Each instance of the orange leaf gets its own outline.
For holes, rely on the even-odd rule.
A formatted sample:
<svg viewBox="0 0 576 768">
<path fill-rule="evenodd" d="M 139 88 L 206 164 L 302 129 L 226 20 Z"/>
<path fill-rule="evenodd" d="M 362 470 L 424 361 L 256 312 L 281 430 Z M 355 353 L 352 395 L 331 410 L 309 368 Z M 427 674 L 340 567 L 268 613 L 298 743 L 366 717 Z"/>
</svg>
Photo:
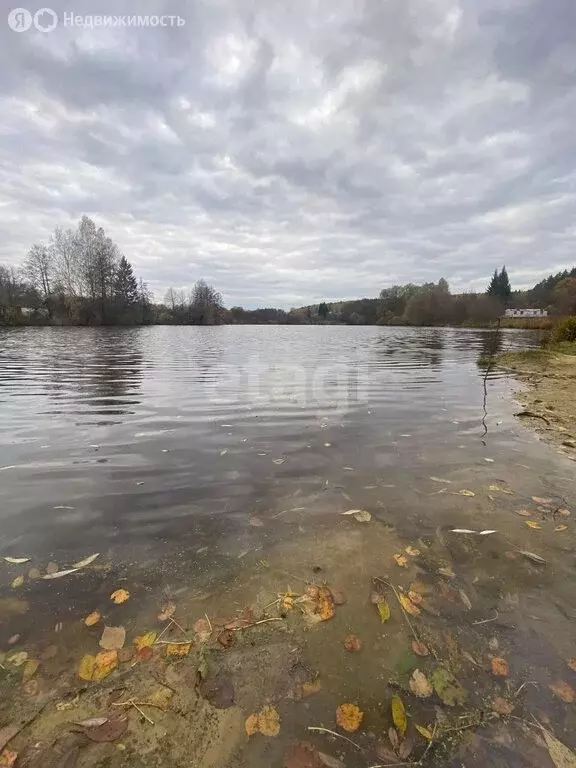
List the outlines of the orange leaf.
<svg viewBox="0 0 576 768">
<path fill-rule="evenodd" d="M 166 646 L 166 656 L 182 657 L 188 655 L 190 651 L 192 646 L 191 642 L 187 643 L 181 644 L 170 644 Z"/>
<path fill-rule="evenodd" d="M 92 679 L 95 681 L 100 681 L 106 678 L 118 665 L 118 652 L 115 650 L 111 650 L 107 651 L 102 651 L 97 654 L 94 661 L 94 670 Z"/>
<path fill-rule="evenodd" d="M 248 716 L 245 722 L 245 729 L 248 736 L 251 736 L 258 732 L 259 728 L 259 719 L 258 714 L 252 714 Z"/>
<path fill-rule="evenodd" d="M 430 654 L 429 650 L 425 644 L 419 641 L 413 640 L 412 643 L 412 649 L 415 655 L 419 656 L 424 657 L 428 656 Z"/>
<path fill-rule="evenodd" d="M 406 557 L 400 554 L 395 554 L 393 557 L 396 563 L 399 567 L 406 567 L 408 560 Z"/>
<path fill-rule="evenodd" d="M 340 727 L 349 732 L 354 732 L 359 729 L 364 715 L 357 705 L 348 703 L 338 706 L 336 713 L 336 721 Z"/>
<path fill-rule="evenodd" d="M 319 590 L 317 604 L 318 602 L 318 608 L 317 612 L 323 622 L 324 621 L 331 619 L 335 614 L 334 602 L 330 590 L 325 587 L 320 587 Z"/>
<path fill-rule="evenodd" d="M 361 642 L 357 636 L 353 635 L 350 635 L 345 638 L 344 642 L 344 646 L 347 651 L 352 652 L 359 652 L 361 648 Z"/>
<path fill-rule="evenodd" d="M 276 737 L 280 731 L 280 725 L 279 714 L 275 708 L 267 705 L 259 713 L 250 715 L 245 722 L 246 735 L 251 736 L 258 732 L 270 737 Z"/>
<path fill-rule="evenodd" d="M 84 620 L 85 625 L 89 627 L 93 626 L 99 622 L 101 618 L 101 614 L 97 611 L 93 611 L 92 613 L 87 616 Z"/>
<path fill-rule="evenodd" d="M 127 590 L 123 589 L 118 589 L 113 592 L 110 596 L 110 598 L 113 602 L 117 604 L 121 604 L 128 600 L 130 596 L 130 594 Z"/>
<path fill-rule="evenodd" d="M 567 665 L 574 671 L 576 672 L 576 658 L 573 658 L 567 661 Z"/>
<path fill-rule="evenodd" d="M 408 596 L 411 602 L 416 605 L 421 605 L 423 602 L 423 597 L 417 592 L 412 590 L 408 592 Z"/>
<path fill-rule="evenodd" d="M 515 708 L 515 704 L 512 703 L 501 697 L 495 697 L 493 700 L 492 707 L 493 711 L 500 715 L 505 716 L 510 715 Z"/>
<path fill-rule="evenodd" d="M 320 679 L 316 679 L 316 680 L 302 683 L 302 693 L 303 697 L 307 697 L 314 694 L 319 693 L 322 689 L 322 684 Z"/>
<path fill-rule="evenodd" d="M 567 683 L 563 681 L 557 681 L 549 686 L 553 693 L 563 701 L 567 703 L 573 703 L 576 697 L 576 693 L 572 687 Z"/>
<path fill-rule="evenodd" d="M 491 661 L 491 667 L 493 675 L 503 677 L 507 677 L 509 673 L 509 669 L 508 664 L 504 659 L 498 657 L 494 657 Z"/>
</svg>

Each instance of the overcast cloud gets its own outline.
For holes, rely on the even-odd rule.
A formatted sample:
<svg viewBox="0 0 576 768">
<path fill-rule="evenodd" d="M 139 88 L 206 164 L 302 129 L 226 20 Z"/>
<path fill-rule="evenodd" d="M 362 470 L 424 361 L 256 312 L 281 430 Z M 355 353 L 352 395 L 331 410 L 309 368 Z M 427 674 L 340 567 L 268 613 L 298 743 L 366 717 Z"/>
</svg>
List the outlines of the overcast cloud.
<svg viewBox="0 0 576 768">
<path fill-rule="evenodd" d="M 185 27 L 102 29 L 59 28 L 49 33 L 11 31 L 2 18 L 0 85 L 0 262 L 19 262 L 32 242 L 46 240 L 55 226 L 69 226 L 85 212 L 108 231 L 160 299 L 168 286 L 190 285 L 201 276 L 221 290 L 228 304 L 292 306 L 319 300 L 377 295 L 382 287 L 399 282 L 448 279 L 453 290 L 483 289 L 494 267 L 507 263 L 514 288 L 527 286 L 548 273 L 576 263 L 576 3 L 572 0 L 143 0 L 116 0 L 45 1 L 60 14 L 174 14 L 186 19 Z"/>
</svg>

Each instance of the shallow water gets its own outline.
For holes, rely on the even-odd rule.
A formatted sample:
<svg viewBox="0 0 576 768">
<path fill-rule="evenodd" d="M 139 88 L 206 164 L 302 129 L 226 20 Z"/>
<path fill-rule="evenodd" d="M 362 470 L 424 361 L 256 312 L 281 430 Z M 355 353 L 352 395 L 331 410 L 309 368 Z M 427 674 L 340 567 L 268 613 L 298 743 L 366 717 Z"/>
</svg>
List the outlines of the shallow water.
<svg viewBox="0 0 576 768">
<path fill-rule="evenodd" d="M 174 599 L 187 629 L 200 616 L 229 616 L 248 605 L 260 611 L 287 590 L 302 594 L 308 582 L 327 583 L 348 597 L 333 619 L 310 629 L 303 625 L 298 612 L 254 630 L 256 641 L 240 639 L 237 649 L 237 703 L 244 715 L 270 701 L 277 702 L 283 724 L 281 736 L 272 743 L 259 736 L 238 748 L 244 717 L 218 725 L 236 735 L 214 737 L 235 748 L 214 758 L 214 766 L 281 766 L 283 752 L 295 738 L 309 740 L 346 759 L 348 767 L 370 765 L 370 748 L 390 724 L 389 700 L 397 685 L 406 690 L 406 673 L 397 671 L 410 644 L 410 633 L 391 594 L 392 619 L 383 626 L 368 599 L 372 576 L 384 577 L 406 590 L 414 580 L 431 579 L 433 613 L 413 619 L 440 659 L 449 662 L 469 691 L 473 711 L 490 711 L 490 696 L 510 697 L 526 682 L 521 706 L 551 723 L 567 743 L 571 725 L 569 708 L 547 686 L 560 678 L 576 685 L 576 675 L 564 663 L 574 655 L 573 624 L 576 614 L 572 520 L 565 531 L 555 532 L 557 508 L 575 509 L 576 465 L 513 421 L 515 383 L 499 373 L 484 378 L 475 361 L 494 347 L 494 333 L 473 330 L 329 327 L 226 327 L 214 328 L 74 329 L 24 329 L 0 333 L 0 510 L 2 555 L 31 557 L 29 565 L 2 565 L 0 608 L 3 650 L 10 635 L 21 634 L 18 645 L 37 655 L 57 641 L 60 656 L 45 665 L 45 696 L 54 677 L 76 666 L 83 652 L 94 652 L 101 629 L 87 631 L 79 619 L 98 608 L 110 624 L 122 623 L 132 636 L 151 627 L 163 599 Z M 428 756 L 440 765 L 544 765 L 541 751 L 532 755 L 519 734 L 477 735 L 472 743 Z M 360 758 L 349 746 L 306 731 L 310 724 L 335 729 L 334 708 L 344 700 L 360 703 L 365 713 Z M 48 560 L 64 567 L 94 552 L 102 553 L 94 566 L 57 581 L 29 580 L 16 591 L 10 582 L 33 565 L 44 573 Z M 296 669 L 321 676 L 323 691 L 306 703 L 285 700 Z M 491 678 L 489 641 L 495 637 L 511 669 L 508 680 Z M 531 332 L 503 331 L 498 341 L 500 350 L 537 343 Z M 436 718 L 433 704 L 411 701 L 411 719 L 425 726 Z M 131 765 L 156 766 L 141 756 L 145 731 L 136 723 Z M 261 668 L 263 646 L 271 676 L 243 681 L 238 669 Z M 362 638 L 363 651 L 356 656 L 342 651 L 342 639 L 351 632 Z M 369 510 L 373 519 L 364 525 L 338 514 L 354 507 Z M 402 570 L 392 558 L 411 544 L 421 552 Z M 108 595 L 120 585 L 131 591 L 129 603 L 111 607 Z M 453 527 L 499 531 L 485 537 L 449 533 Z M 533 551 L 548 560 L 545 568 L 528 561 L 518 550 Z M 530 508 L 540 529 L 529 529 L 519 509 Z M 437 576 L 439 568 L 450 567 L 455 575 L 446 581 Z M 172 754 L 170 765 L 186 765 L 185 756 Z M 64 636 L 54 637 L 54 623 L 64 622 Z M 539 508 L 531 496 L 553 499 Z M 470 610 L 458 595 L 462 589 L 473 606 Z M 461 650 L 452 653 L 447 631 Z M 27 601 L 26 612 L 8 601 Z M 462 649 L 478 663 L 463 662 Z"/>
</svg>

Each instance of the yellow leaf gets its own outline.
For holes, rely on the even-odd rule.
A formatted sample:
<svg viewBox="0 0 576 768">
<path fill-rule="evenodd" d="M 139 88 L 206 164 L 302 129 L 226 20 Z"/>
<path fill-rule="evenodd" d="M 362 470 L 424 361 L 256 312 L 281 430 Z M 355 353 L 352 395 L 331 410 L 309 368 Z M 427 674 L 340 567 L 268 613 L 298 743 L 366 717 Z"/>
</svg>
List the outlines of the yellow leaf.
<svg viewBox="0 0 576 768">
<path fill-rule="evenodd" d="M 85 625 L 89 627 L 93 626 L 99 622 L 101 618 L 101 614 L 97 611 L 93 611 L 92 613 L 87 616 L 84 620 Z"/>
<path fill-rule="evenodd" d="M 24 584 L 24 576 L 20 575 L 13 580 L 11 586 L 14 588 L 18 588 L 23 586 Z"/>
<path fill-rule="evenodd" d="M 149 648 L 153 646 L 157 636 L 157 631 L 150 631 L 142 635 L 134 638 L 133 644 L 139 652 L 142 648 L 149 647 Z"/>
<path fill-rule="evenodd" d="M 250 715 L 245 722 L 246 735 L 251 736 L 258 732 L 270 737 L 276 737 L 280 731 L 280 721 L 278 712 L 273 706 L 265 706 L 259 713 Z"/>
<path fill-rule="evenodd" d="M 391 614 L 390 607 L 383 597 L 381 602 L 377 603 L 377 608 L 382 624 L 389 620 Z"/>
<path fill-rule="evenodd" d="M 426 728 L 415 723 L 414 722 L 414 726 L 419 733 L 426 739 L 429 741 L 432 741 L 432 733 Z"/>
<path fill-rule="evenodd" d="M 118 589 L 113 592 L 110 597 L 113 602 L 117 604 L 121 604 L 125 602 L 130 598 L 130 594 L 127 590 L 123 589 Z"/>
<path fill-rule="evenodd" d="M 401 698 L 396 694 L 392 699 L 392 703 L 391 707 L 392 711 L 392 716 L 394 724 L 403 736 L 407 728 L 407 719 L 404 705 Z"/>
<path fill-rule="evenodd" d="M 475 495 L 475 493 L 470 490 L 469 490 L 464 489 L 459 491 L 459 494 L 463 496 L 470 497 L 474 497 Z"/>
<path fill-rule="evenodd" d="M 27 682 L 29 680 L 35 675 L 38 670 L 40 665 L 40 661 L 33 659 L 29 659 L 25 664 L 23 668 L 23 674 L 22 678 L 23 682 Z"/>
<path fill-rule="evenodd" d="M 354 732 L 359 729 L 363 718 L 363 713 L 357 705 L 348 703 L 338 706 L 336 713 L 336 721 L 340 727 L 349 732 Z"/>
<path fill-rule="evenodd" d="M 396 554 L 393 556 L 396 563 L 399 567 L 406 567 L 408 561 L 406 557 L 400 554 Z"/>
<path fill-rule="evenodd" d="M 526 521 L 525 525 L 532 529 L 541 529 L 541 527 L 537 522 L 531 521 Z"/>
<path fill-rule="evenodd" d="M 405 548 L 405 552 L 409 555 L 415 557 L 419 556 L 421 551 L 417 549 L 412 547 L 413 546 L 409 546 Z"/>
<path fill-rule="evenodd" d="M 319 588 L 317 603 L 317 612 L 323 622 L 330 619 L 335 615 L 334 601 L 331 593 L 329 589 L 325 587 Z"/>
<path fill-rule="evenodd" d="M 404 610 L 409 614 L 414 616 L 418 616 L 421 612 L 418 606 L 414 605 L 407 595 L 399 594 L 399 600 Z"/>
<path fill-rule="evenodd" d="M 322 683 L 319 678 L 313 681 L 304 682 L 302 685 L 302 693 L 304 697 L 316 694 L 322 690 Z"/>
<path fill-rule="evenodd" d="M 564 744 L 558 740 L 550 733 L 540 726 L 549 751 L 550 757 L 556 767 L 557 768 L 576 768 L 576 754 Z"/>
<path fill-rule="evenodd" d="M 252 714 L 248 716 L 245 722 L 245 728 L 246 732 L 249 737 L 253 735 L 258 732 L 259 728 L 259 718 L 258 714 Z"/>
<path fill-rule="evenodd" d="M 94 673 L 95 665 L 95 657 L 89 654 L 85 654 L 81 660 L 78 673 L 79 678 L 86 681 L 92 681 Z"/>
<path fill-rule="evenodd" d="M 179 644 L 170 644 L 166 646 L 166 656 L 180 657 L 187 656 L 191 650 L 192 644 L 190 641 L 189 643 Z"/>
<path fill-rule="evenodd" d="M 94 660 L 94 668 L 92 680 L 95 681 L 100 681 L 106 678 L 118 665 L 118 652 L 115 650 L 111 650 L 107 651 L 102 651 L 97 654 Z"/>
</svg>

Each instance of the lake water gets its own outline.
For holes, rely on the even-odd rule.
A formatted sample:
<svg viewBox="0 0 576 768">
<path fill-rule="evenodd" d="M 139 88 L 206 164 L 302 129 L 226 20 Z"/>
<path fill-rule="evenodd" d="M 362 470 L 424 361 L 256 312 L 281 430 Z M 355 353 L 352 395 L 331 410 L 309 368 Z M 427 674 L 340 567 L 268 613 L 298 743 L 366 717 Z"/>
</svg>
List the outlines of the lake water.
<svg viewBox="0 0 576 768">
<path fill-rule="evenodd" d="M 519 654 L 517 686 L 540 675 L 531 665 L 553 665 L 555 674 L 568 677 L 561 657 L 575 656 L 570 625 L 576 616 L 572 531 L 556 534 L 545 507 L 533 513 L 550 523 L 539 531 L 527 529 L 517 510 L 533 504 L 531 496 L 552 498 L 554 509 L 574 504 L 576 466 L 515 422 L 512 394 L 518 385 L 499 372 L 485 377 L 476 364 L 479 355 L 538 343 L 532 332 L 440 329 L 310 326 L 226 326 L 222 327 L 61 328 L 0 330 L 0 553 L 6 556 L 28 558 L 43 571 L 50 560 L 62 568 L 98 551 L 100 567 L 54 581 L 28 579 L 19 592 L 35 609 L 14 617 L 7 606 L 5 635 L 15 633 L 43 648 L 56 619 L 69 622 L 76 647 L 67 653 L 70 664 L 87 640 L 76 635 L 79 619 L 99 606 L 104 610 L 113 587 L 130 584 L 132 598 L 120 620 L 135 629 L 164 598 L 177 596 L 192 618 L 255 603 L 302 585 L 316 573 L 349 594 L 349 616 L 331 622 L 318 645 L 310 634 L 304 643 L 307 666 L 318 668 L 333 699 L 347 695 L 370 709 L 383 695 L 374 682 L 393 670 L 397 655 L 376 665 L 367 658 L 357 670 L 326 661 L 325 642 L 348 630 L 375 636 L 375 647 L 383 641 L 373 614 L 362 604 L 371 577 L 393 573 L 392 555 L 413 541 L 426 550 L 419 568 L 426 572 L 432 559 L 454 569 L 473 605 L 472 613 L 449 613 L 451 632 L 466 631 L 486 644 L 498 628 L 505 634 L 508 654 Z M 466 545 L 445 536 L 452 527 L 497 530 L 480 549 L 478 536 Z M 251 739 L 243 758 L 251 767 L 276 765 L 269 752 Z M 8 601 L 15 592 L 10 583 L 24 567 L 5 564 L 0 597 Z M 545 571 L 516 554 L 521 550 L 535 551 L 553 563 Z M 352 508 L 369 510 L 373 520 L 365 526 L 339 514 Z M 506 611 L 507 599 L 515 616 L 498 625 L 482 622 Z M 335 725 L 326 718 L 334 701 L 320 701 L 318 714 L 329 729 Z M 508 744 L 504 765 L 525 765 Z M 401 621 L 388 646 L 395 649 L 405 628 Z M 368 722 L 374 734 L 382 727 L 381 714 Z M 453 764 L 477 765 L 469 756 Z M 285 735 L 297 732 L 298 717 Z M 170 765 L 188 764 L 174 755 Z M 259 700 L 252 689 L 245 701 Z"/>
</svg>

